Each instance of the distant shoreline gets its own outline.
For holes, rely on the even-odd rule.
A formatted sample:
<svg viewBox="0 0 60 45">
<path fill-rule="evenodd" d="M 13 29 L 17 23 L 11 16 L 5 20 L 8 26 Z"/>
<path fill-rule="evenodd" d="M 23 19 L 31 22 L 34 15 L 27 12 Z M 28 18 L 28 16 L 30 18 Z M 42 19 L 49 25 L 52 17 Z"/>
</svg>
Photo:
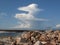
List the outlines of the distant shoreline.
<svg viewBox="0 0 60 45">
<path fill-rule="evenodd" d="M 9 30 L 7 29 L 3 30 L 5 29 L 0 29 L 0 31 L 11 32 L 23 32 L 28 31 L 26 32 L 31 31 L 40 31 L 44 32 L 45 31 L 49 31 L 47 30 Z M 58 30 L 60 29 L 55 29 Z M 53 31 L 55 31 L 54 29 Z"/>
</svg>

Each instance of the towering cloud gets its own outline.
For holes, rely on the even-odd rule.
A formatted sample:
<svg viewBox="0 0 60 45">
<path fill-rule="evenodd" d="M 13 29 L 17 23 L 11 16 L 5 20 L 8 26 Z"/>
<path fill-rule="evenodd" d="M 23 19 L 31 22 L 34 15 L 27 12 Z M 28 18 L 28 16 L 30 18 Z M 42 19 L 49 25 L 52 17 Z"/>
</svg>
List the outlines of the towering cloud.
<svg viewBox="0 0 60 45">
<path fill-rule="evenodd" d="M 20 20 L 20 21 L 19 25 L 15 26 L 15 28 L 31 28 L 33 24 L 31 23 L 34 21 L 48 21 L 45 19 L 36 18 L 35 15 L 37 12 L 42 11 L 42 9 L 39 9 L 37 4 L 29 4 L 31 5 L 20 7 L 19 6 L 18 10 L 27 12 L 29 13 L 24 13 L 16 14 L 15 17 L 16 18 L 19 20 Z"/>
</svg>

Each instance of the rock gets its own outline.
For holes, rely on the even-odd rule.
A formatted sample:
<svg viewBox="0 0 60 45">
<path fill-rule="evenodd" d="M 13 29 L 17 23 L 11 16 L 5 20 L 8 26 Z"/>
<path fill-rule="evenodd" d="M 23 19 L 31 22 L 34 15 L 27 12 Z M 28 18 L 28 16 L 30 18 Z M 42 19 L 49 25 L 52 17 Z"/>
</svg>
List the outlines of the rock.
<svg viewBox="0 0 60 45">
<path fill-rule="evenodd" d="M 58 41 L 59 43 L 60 41 L 60 34 L 59 32 Z"/>
<path fill-rule="evenodd" d="M 31 37 L 31 42 L 34 43 L 36 42 L 36 39 L 33 37 Z"/>
<path fill-rule="evenodd" d="M 49 38 L 44 34 L 42 34 L 39 40 L 43 41 L 47 41 Z"/>
<path fill-rule="evenodd" d="M 22 38 L 18 37 L 16 38 L 16 42 L 14 43 L 19 44 L 21 40 L 21 39 Z"/>
<path fill-rule="evenodd" d="M 39 41 L 38 41 L 33 45 L 41 45 L 43 44 Z"/>
<path fill-rule="evenodd" d="M 21 34 L 21 36 L 18 36 L 18 37 L 12 38 L 12 37 L 4 38 L 3 39 L 1 38 L 0 41 L 7 42 L 6 44 L 8 45 L 7 43 L 13 42 L 10 45 L 12 44 L 13 45 L 13 44 L 15 45 L 15 44 L 20 44 L 20 45 L 56 45 L 56 44 L 59 44 L 60 45 L 60 31 L 59 30 L 53 31 L 52 30 L 48 30 L 48 31 L 28 31 L 28 32 L 26 31 L 26 32 L 24 32 Z M 14 44 L 14 43 L 16 43 Z M 15 39 L 16 38 L 16 39 Z M 14 40 L 13 39 L 14 39 Z M 13 41 L 12 41 L 13 40 Z"/>
<path fill-rule="evenodd" d="M 56 45 L 57 44 L 55 40 L 51 40 L 51 43 L 52 45 Z"/>
<path fill-rule="evenodd" d="M 42 41 L 41 42 L 42 44 L 46 44 L 48 42 Z"/>
</svg>

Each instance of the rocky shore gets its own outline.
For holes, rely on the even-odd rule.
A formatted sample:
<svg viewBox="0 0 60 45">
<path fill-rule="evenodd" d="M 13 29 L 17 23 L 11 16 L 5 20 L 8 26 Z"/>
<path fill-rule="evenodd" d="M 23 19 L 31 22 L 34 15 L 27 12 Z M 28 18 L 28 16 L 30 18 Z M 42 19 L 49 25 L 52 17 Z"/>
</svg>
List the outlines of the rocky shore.
<svg viewBox="0 0 60 45">
<path fill-rule="evenodd" d="M 54 30 L 56 31 L 50 30 L 46 30 L 48 31 L 26 31 L 21 34 L 14 37 L 9 36 L 9 37 L 0 38 L 0 45 L 60 45 L 60 30 Z"/>
</svg>

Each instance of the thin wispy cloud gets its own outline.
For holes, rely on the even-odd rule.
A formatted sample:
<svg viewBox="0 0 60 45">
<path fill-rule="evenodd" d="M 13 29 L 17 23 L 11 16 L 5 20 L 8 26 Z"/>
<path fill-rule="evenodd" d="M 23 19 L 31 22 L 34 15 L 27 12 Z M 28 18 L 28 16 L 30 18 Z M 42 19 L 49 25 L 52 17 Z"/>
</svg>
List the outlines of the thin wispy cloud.
<svg viewBox="0 0 60 45">
<path fill-rule="evenodd" d="M 35 21 L 47 21 L 47 19 L 42 19 L 44 18 L 40 19 L 42 18 L 36 18 L 35 15 L 37 12 L 43 11 L 43 9 L 39 9 L 37 4 L 30 4 L 30 5 L 17 8 L 19 9 L 17 10 L 29 12 L 27 13 L 19 13 L 21 14 L 17 13 L 14 17 L 19 20 L 21 21 L 19 21 L 20 23 L 20 24 L 15 26 L 14 28 L 31 28 L 32 26 L 32 22 Z"/>
<path fill-rule="evenodd" d="M 57 23 L 56 28 L 60 28 L 60 24 L 58 24 Z"/>
<path fill-rule="evenodd" d="M 1 11 L 0 16 L 7 16 L 7 14 L 3 12 L 2 13 Z"/>
<path fill-rule="evenodd" d="M 8 13 L 1 12 L 0 13 L 0 18 L 2 18 L 8 15 L 6 14 Z"/>
</svg>

